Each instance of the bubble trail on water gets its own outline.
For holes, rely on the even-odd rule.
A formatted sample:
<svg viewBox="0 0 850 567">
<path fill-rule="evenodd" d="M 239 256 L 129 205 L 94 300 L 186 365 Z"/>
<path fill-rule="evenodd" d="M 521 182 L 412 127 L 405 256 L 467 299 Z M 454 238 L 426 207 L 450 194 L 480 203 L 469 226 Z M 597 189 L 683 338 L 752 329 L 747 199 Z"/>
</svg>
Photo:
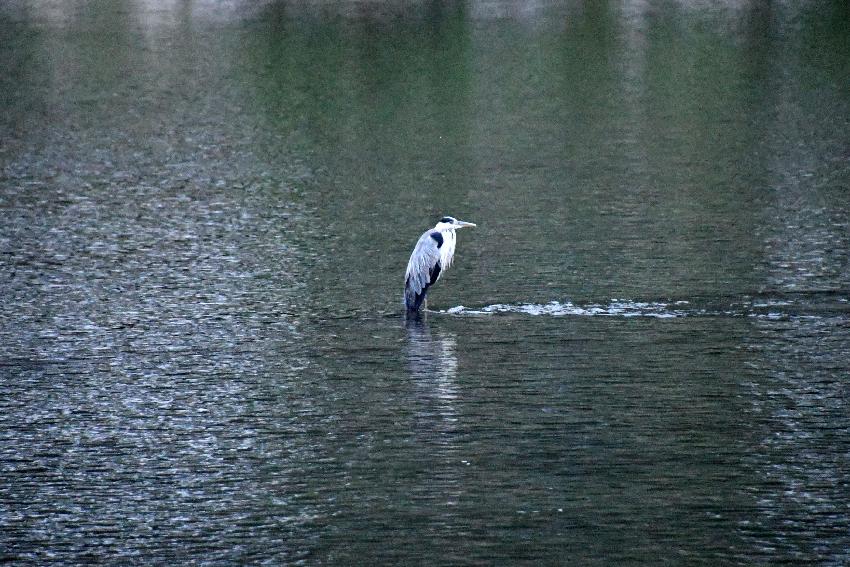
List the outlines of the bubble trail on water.
<svg viewBox="0 0 850 567">
<path fill-rule="evenodd" d="M 699 301 L 680 300 L 676 301 L 637 301 L 622 299 L 612 299 L 606 303 L 575 304 L 568 300 L 543 303 L 500 303 L 477 307 L 456 306 L 437 312 L 445 314 L 460 316 L 515 314 L 534 316 L 616 317 L 631 318 L 635 317 L 669 319 L 688 317 L 747 317 L 760 319 L 819 318 L 824 316 L 846 314 L 849 310 L 847 298 L 834 298 L 830 301 L 813 304 L 810 299 L 800 304 L 792 299 L 784 298 L 737 298 L 718 298 L 707 302 L 703 299 Z"/>
</svg>

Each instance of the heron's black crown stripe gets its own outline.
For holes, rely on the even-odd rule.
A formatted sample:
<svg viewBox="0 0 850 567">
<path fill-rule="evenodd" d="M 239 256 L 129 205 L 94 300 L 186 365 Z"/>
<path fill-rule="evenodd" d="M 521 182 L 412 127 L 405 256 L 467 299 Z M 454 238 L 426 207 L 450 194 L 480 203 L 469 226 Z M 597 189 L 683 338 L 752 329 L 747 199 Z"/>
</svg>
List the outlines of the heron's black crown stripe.
<svg viewBox="0 0 850 567">
<path fill-rule="evenodd" d="M 443 217 L 440 221 L 440 222 L 445 223 L 451 223 L 456 219 L 446 216 L 448 217 Z"/>
<path fill-rule="evenodd" d="M 436 241 L 438 249 L 443 245 L 444 239 L 442 234 L 438 232 L 434 232 L 430 233 L 431 238 L 432 238 Z"/>
</svg>

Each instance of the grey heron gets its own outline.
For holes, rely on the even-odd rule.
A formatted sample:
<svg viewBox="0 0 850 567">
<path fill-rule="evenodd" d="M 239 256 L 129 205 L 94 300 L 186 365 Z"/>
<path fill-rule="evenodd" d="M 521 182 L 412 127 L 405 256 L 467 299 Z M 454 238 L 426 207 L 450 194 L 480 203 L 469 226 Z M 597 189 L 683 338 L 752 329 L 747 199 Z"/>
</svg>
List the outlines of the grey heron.
<svg viewBox="0 0 850 567">
<path fill-rule="evenodd" d="M 447 216 L 442 218 L 434 227 L 421 235 L 410 257 L 406 270 L 404 300 L 407 312 L 412 313 L 418 312 L 425 300 L 428 289 L 439 280 L 443 272 L 451 266 L 454 255 L 456 243 L 456 230 L 465 227 L 476 227 L 474 223 L 457 220 L 453 217 Z"/>
</svg>

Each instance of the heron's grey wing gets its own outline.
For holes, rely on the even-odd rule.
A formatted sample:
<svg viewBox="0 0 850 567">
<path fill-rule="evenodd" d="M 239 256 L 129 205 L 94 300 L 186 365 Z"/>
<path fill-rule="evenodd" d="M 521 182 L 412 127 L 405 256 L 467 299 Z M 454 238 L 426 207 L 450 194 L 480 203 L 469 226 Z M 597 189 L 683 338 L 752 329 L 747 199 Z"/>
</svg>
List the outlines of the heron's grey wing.
<svg viewBox="0 0 850 567">
<path fill-rule="evenodd" d="M 432 276 L 438 277 L 439 273 L 434 274 L 435 267 L 437 266 L 440 258 L 440 253 L 437 240 L 431 236 L 431 231 L 428 231 L 420 237 L 409 260 L 405 277 L 405 283 L 406 289 L 412 290 L 417 296 L 430 285 L 433 283 Z"/>
</svg>

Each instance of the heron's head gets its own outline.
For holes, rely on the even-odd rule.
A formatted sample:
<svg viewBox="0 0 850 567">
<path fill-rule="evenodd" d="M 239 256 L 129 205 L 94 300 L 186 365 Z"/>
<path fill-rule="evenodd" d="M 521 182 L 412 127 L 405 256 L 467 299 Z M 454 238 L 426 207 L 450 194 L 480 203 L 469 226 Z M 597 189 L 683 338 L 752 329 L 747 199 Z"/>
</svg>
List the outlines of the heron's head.
<svg viewBox="0 0 850 567">
<path fill-rule="evenodd" d="M 477 225 L 470 222 L 462 221 L 450 216 L 446 216 L 441 219 L 434 228 L 441 231 L 444 230 L 453 230 L 461 228 L 470 227 L 474 227 Z"/>
</svg>

